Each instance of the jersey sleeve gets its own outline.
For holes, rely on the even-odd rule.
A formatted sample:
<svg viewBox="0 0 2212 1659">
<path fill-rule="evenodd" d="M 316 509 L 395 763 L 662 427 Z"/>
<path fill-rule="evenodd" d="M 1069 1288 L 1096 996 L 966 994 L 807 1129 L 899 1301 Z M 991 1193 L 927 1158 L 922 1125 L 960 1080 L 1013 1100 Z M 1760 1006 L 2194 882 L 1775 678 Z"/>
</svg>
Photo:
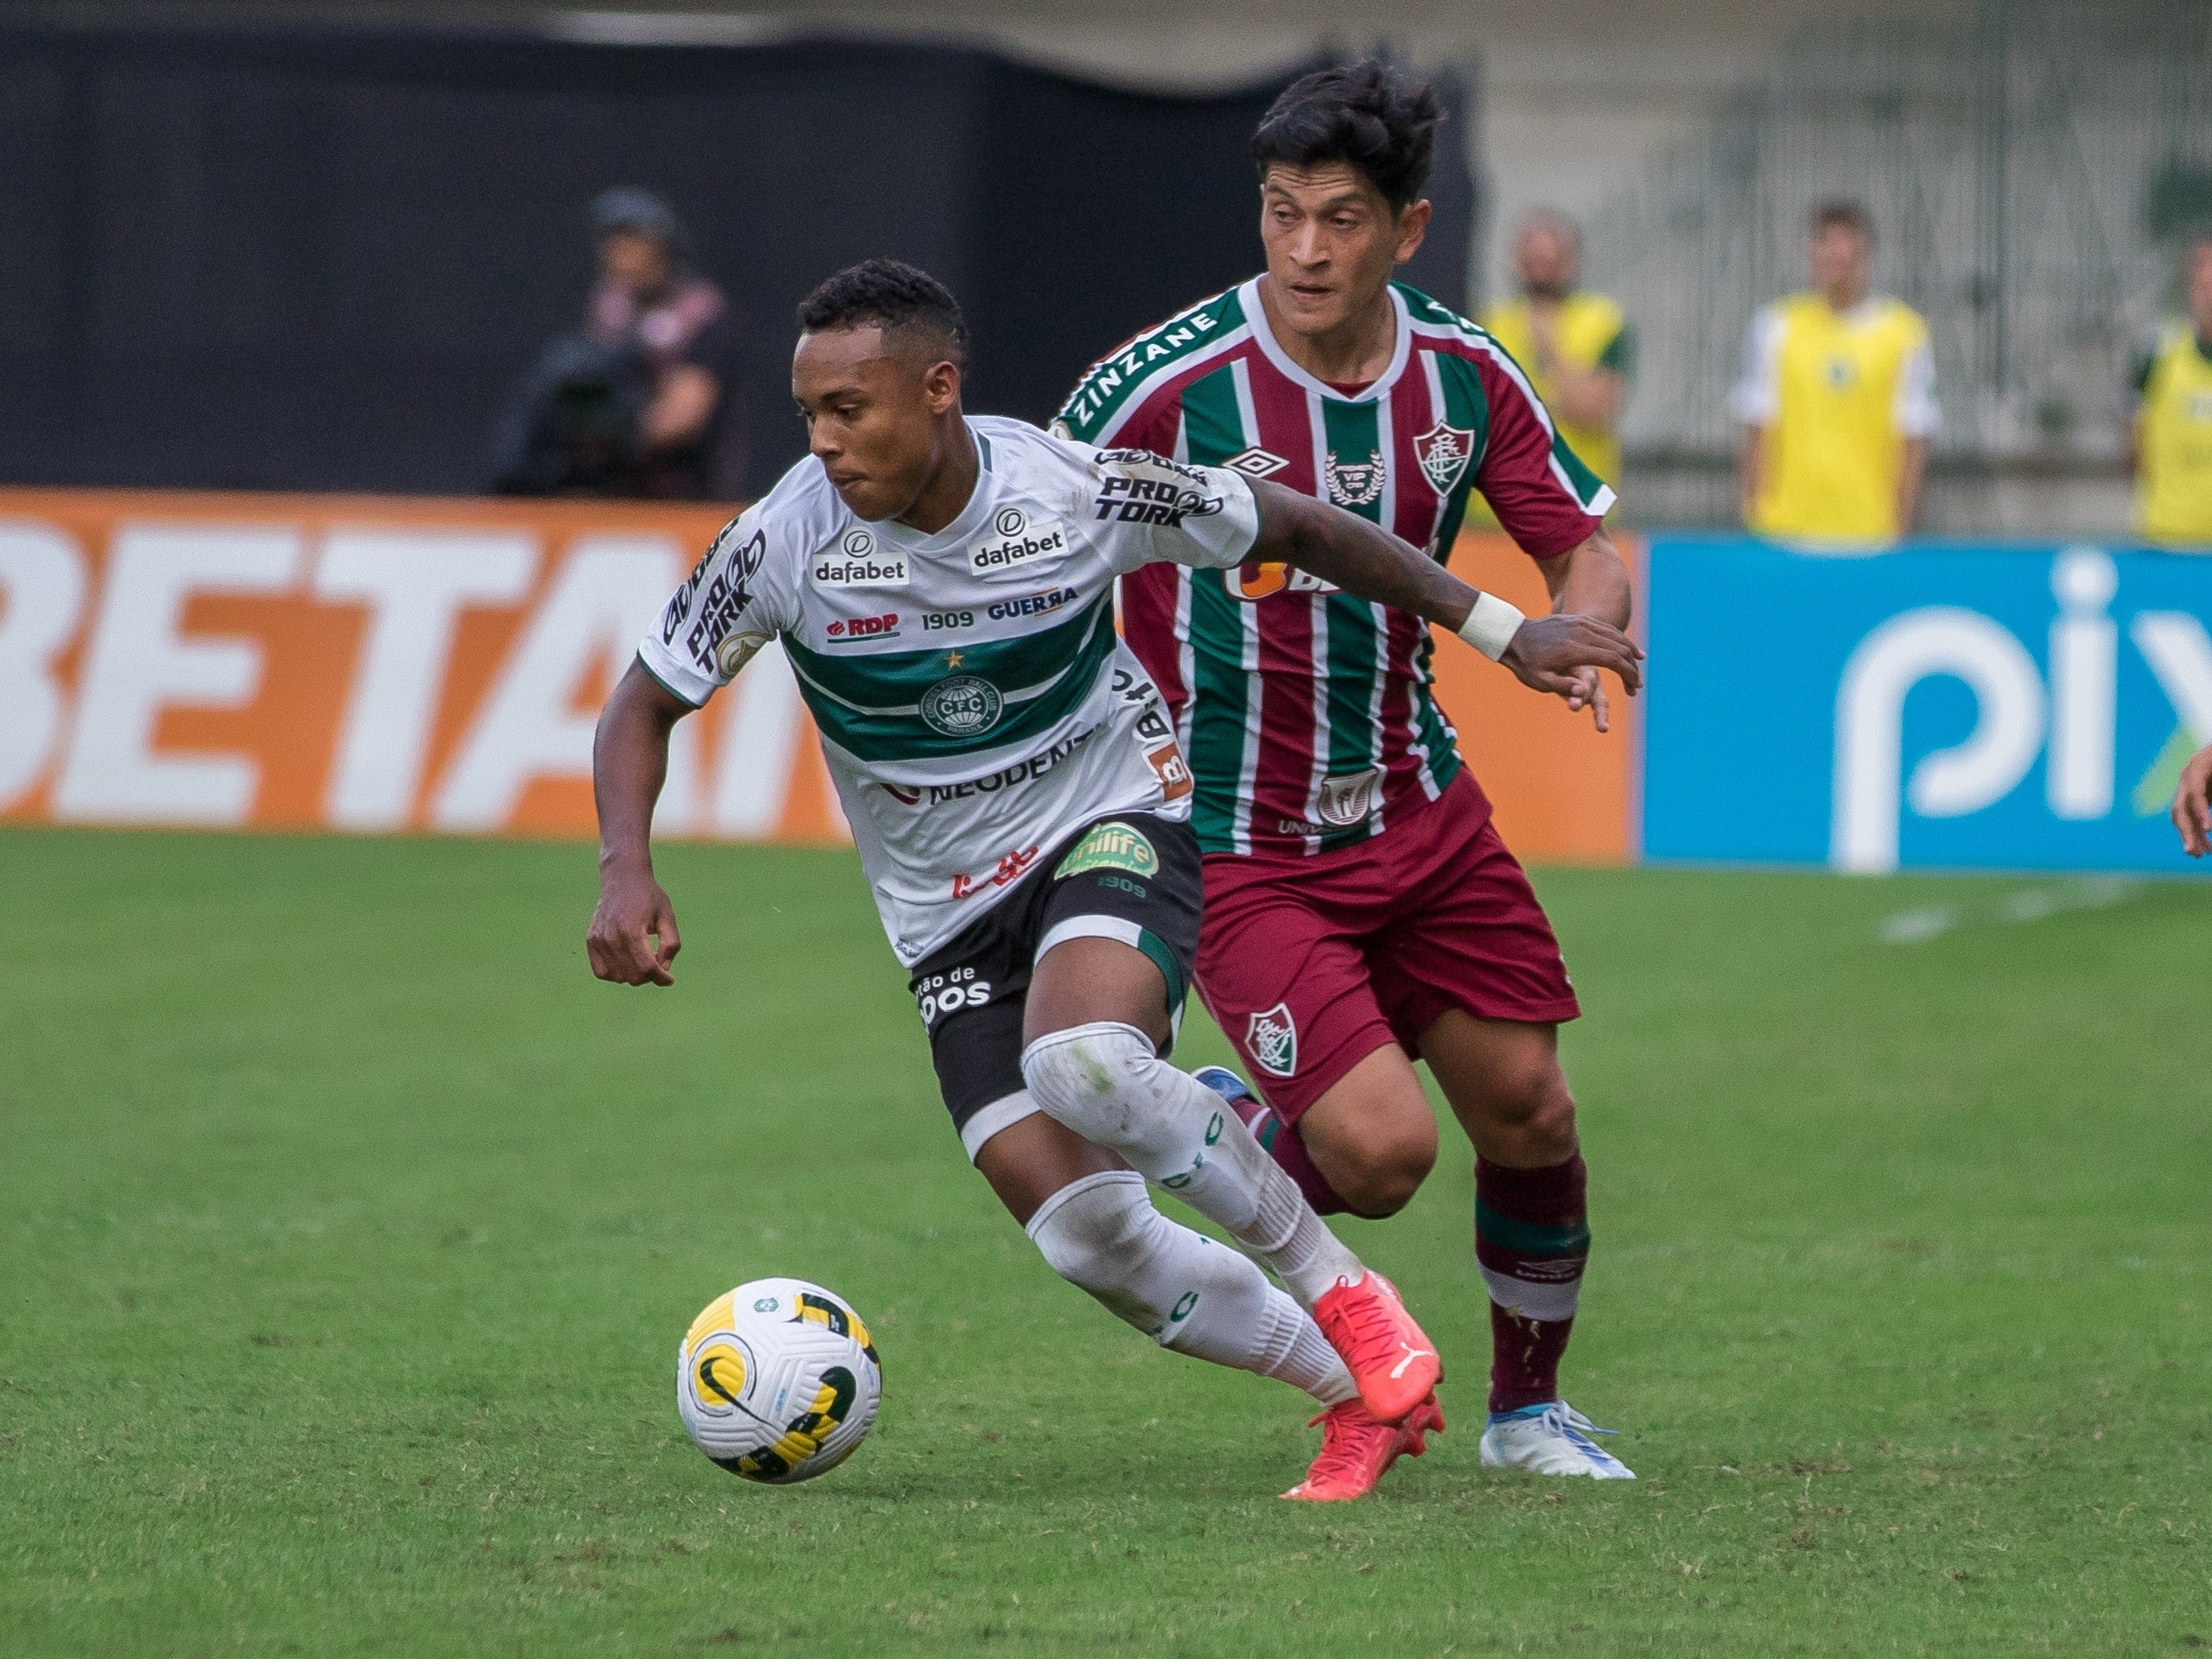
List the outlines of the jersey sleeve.
<svg viewBox="0 0 2212 1659">
<path fill-rule="evenodd" d="M 1533 390 L 1518 373 L 1500 369 L 1482 377 L 1490 413 L 1487 439 L 1473 481 L 1504 529 L 1525 552 L 1540 560 L 1567 551 L 1600 529 L 1615 493 L 1592 473 L 1557 432 Z"/>
<path fill-rule="evenodd" d="M 1127 574 L 1150 563 L 1168 562 L 1199 568 L 1226 568 L 1241 564 L 1258 536 L 1258 507 L 1245 478 L 1227 469 L 1184 465 L 1139 448 L 1092 451 L 1088 467 L 1085 529 L 1118 573 Z"/>
<path fill-rule="evenodd" d="M 1914 342 L 1909 349 L 1899 379 L 1893 415 L 1896 430 L 1906 439 L 1926 439 L 1933 434 L 1940 423 L 1940 410 L 1936 400 L 1935 368 L 1928 331 L 1923 324 L 1916 327 Z"/>
<path fill-rule="evenodd" d="M 770 528 L 763 506 L 757 504 L 723 527 L 690 574 L 668 601 L 655 628 L 641 641 L 637 653 L 640 664 L 672 694 L 696 708 L 706 704 L 715 690 L 728 684 L 753 654 L 793 622 L 787 596 L 778 591 L 787 585 L 788 562 L 772 559 Z"/>
<path fill-rule="evenodd" d="M 1763 307 L 1755 316 L 1747 332 L 1740 377 L 1729 398 L 1730 411 L 1741 424 L 1764 428 L 1776 419 L 1780 403 L 1779 362 L 1785 320 L 1778 307 Z"/>
</svg>

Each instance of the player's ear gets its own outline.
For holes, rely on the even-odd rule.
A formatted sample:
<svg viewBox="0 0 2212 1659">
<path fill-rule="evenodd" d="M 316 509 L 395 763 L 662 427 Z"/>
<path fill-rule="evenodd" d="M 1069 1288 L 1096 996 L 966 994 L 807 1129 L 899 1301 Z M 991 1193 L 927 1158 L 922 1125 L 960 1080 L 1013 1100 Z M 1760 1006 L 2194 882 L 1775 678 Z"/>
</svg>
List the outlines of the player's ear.
<svg viewBox="0 0 2212 1659">
<path fill-rule="evenodd" d="M 962 375 L 960 366 L 948 359 L 933 364 L 926 371 L 923 380 L 924 398 L 933 415 L 943 416 L 959 405 Z"/>
<path fill-rule="evenodd" d="M 1394 255 L 1394 263 L 1402 264 L 1412 258 L 1422 245 L 1433 212 L 1432 204 L 1425 198 L 1407 205 L 1397 216 L 1398 242 Z"/>
</svg>

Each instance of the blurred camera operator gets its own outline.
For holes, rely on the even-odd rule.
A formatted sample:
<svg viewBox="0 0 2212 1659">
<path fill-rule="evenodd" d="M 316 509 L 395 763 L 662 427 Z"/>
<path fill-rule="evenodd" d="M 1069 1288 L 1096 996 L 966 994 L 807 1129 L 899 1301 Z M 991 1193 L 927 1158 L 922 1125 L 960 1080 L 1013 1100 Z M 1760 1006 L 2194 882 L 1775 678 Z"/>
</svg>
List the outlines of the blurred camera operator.
<svg viewBox="0 0 2212 1659">
<path fill-rule="evenodd" d="M 501 493 L 710 499 L 731 497 L 741 483 L 742 456 L 734 414 L 734 331 L 724 295 L 689 264 L 689 233 L 667 204 L 641 188 L 620 187 L 602 192 L 590 205 L 599 270 L 580 332 L 556 339 L 545 350 L 513 398 L 496 442 L 495 488 Z"/>
</svg>

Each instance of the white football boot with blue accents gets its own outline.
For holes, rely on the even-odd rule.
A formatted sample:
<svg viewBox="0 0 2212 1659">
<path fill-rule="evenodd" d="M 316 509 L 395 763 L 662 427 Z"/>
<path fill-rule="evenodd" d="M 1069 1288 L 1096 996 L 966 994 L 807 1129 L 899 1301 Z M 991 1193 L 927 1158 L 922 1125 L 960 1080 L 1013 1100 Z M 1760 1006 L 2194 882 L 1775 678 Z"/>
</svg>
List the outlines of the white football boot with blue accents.
<svg viewBox="0 0 2212 1659">
<path fill-rule="evenodd" d="M 1491 1415 L 1480 1443 L 1480 1462 L 1485 1468 L 1517 1469 L 1550 1476 L 1585 1476 L 1598 1480 L 1635 1480 L 1634 1474 L 1589 1437 L 1618 1431 L 1600 1428 L 1561 1400 Z"/>
</svg>

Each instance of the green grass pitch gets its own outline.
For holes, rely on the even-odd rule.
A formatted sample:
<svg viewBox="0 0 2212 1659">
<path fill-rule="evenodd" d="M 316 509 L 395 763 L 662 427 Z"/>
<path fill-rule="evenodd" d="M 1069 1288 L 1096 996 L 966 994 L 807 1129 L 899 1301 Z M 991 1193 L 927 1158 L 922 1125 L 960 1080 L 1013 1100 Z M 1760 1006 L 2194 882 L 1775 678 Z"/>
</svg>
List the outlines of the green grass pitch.
<svg viewBox="0 0 2212 1659">
<path fill-rule="evenodd" d="M 1280 1504 L 1317 1440 L 1291 1390 L 1162 1353 L 1053 1277 L 964 1163 L 935 1098 L 920 1026 L 848 856 L 675 847 L 661 860 L 689 939 L 674 992 L 617 991 L 589 979 L 580 946 L 593 871 L 586 847 L 13 831 L 0 848 L 0 1651 L 10 1655 L 1096 1654 L 2177 1654 L 2212 1645 L 2212 887 L 1657 872 L 1541 874 L 1589 1013 L 1565 1039 L 1590 1161 L 1595 1251 L 1566 1382 L 1643 1479 L 1611 1486 L 1485 1476 L 1476 1461 L 1487 1328 L 1470 1252 L 1468 1151 L 1458 1137 L 1410 1211 L 1348 1235 L 1399 1280 L 1446 1352 L 1450 1432 L 1355 1506 Z M 672 1402 L 673 1348 L 695 1310 L 737 1280 L 777 1272 L 819 1278 L 860 1306 L 884 1351 L 887 1398 L 872 1440 L 829 1479 L 792 1491 L 748 1486 L 711 1467 L 683 1438 Z M 1225 1056 L 1195 1019 L 1182 1058 Z"/>
</svg>

